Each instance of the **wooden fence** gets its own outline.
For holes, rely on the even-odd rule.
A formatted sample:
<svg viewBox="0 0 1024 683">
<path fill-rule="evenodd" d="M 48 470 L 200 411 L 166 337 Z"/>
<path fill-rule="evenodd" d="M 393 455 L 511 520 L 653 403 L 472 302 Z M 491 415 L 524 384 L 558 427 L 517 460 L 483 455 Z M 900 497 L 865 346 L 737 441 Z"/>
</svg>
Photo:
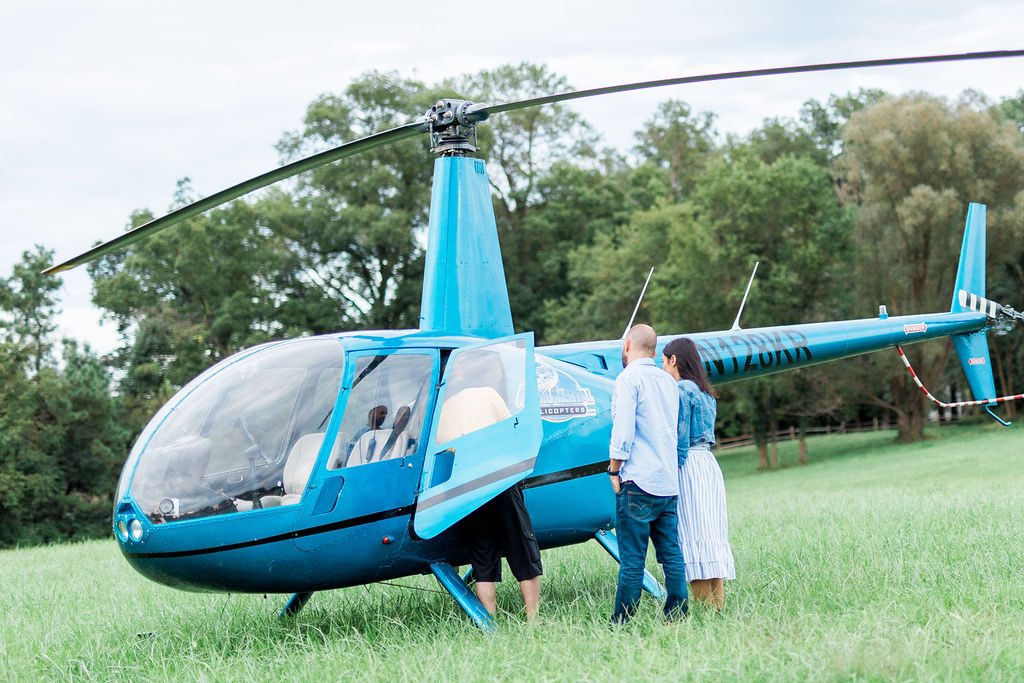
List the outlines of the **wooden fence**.
<svg viewBox="0 0 1024 683">
<path fill-rule="evenodd" d="M 806 430 L 807 435 L 834 434 L 840 434 L 895 429 L 895 424 L 889 421 L 881 421 L 876 418 L 869 422 L 856 423 L 843 421 L 837 425 L 812 426 Z M 752 445 L 755 443 L 754 437 L 751 433 L 719 439 L 716 445 L 717 449 L 726 449 Z M 774 434 L 774 441 L 796 440 L 800 434 L 795 425 Z M 957 420 L 957 416 L 953 415 L 947 420 L 942 420 L 938 424 L 946 424 Z M 768 442 L 772 441 L 771 434 Z"/>
</svg>

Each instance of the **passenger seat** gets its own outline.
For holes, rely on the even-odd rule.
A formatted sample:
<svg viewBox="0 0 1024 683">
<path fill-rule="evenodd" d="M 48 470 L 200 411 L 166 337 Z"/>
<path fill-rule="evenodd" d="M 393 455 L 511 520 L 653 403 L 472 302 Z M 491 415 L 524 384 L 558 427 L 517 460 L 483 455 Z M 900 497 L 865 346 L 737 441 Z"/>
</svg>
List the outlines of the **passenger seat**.
<svg viewBox="0 0 1024 683">
<path fill-rule="evenodd" d="M 325 435 L 324 433 L 311 433 L 303 436 L 298 439 L 290 450 L 284 469 L 282 482 L 285 493 L 281 496 L 268 495 L 261 498 L 261 503 L 264 508 L 296 504 L 301 500 L 302 494 L 309 480 Z M 331 458 L 336 457 L 337 445 L 337 439 L 335 445 Z"/>
</svg>

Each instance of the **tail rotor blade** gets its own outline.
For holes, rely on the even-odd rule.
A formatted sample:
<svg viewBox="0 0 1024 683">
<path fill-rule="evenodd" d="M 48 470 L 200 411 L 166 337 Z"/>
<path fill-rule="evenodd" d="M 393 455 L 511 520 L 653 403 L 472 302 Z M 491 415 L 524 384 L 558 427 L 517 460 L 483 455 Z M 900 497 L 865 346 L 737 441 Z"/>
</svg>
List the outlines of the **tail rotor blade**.
<svg viewBox="0 0 1024 683">
<path fill-rule="evenodd" d="M 334 148 L 296 161 L 237 184 L 151 221 L 109 241 L 103 243 L 73 258 L 44 270 L 44 274 L 55 274 L 92 261 L 110 252 L 124 247 L 164 229 L 254 191 L 298 174 L 370 149 L 411 137 L 427 130 L 427 123 L 419 120 L 354 140 Z"/>
</svg>

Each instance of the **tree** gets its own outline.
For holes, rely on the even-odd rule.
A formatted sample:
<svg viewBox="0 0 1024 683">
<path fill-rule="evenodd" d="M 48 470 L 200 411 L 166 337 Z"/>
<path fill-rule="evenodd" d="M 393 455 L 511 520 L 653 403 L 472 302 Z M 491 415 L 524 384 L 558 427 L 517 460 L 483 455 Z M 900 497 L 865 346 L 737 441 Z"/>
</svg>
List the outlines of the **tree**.
<svg viewBox="0 0 1024 683">
<path fill-rule="evenodd" d="M 829 153 L 819 145 L 814 135 L 798 123 L 792 120 L 778 118 L 764 119 L 761 127 L 753 131 L 741 142 L 731 141 L 731 147 L 741 146 L 769 165 L 785 155 L 809 159 L 826 168 L 829 160 Z"/>
<path fill-rule="evenodd" d="M 64 529 L 64 537 L 90 537 L 105 532 L 120 467 L 124 461 L 132 433 L 125 421 L 119 401 L 112 393 L 110 373 L 98 357 L 86 346 L 82 348 L 72 340 L 65 339 L 63 345 L 62 391 L 59 396 L 47 397 L 48 403 L 56 408 L 58 428 L 63 432 L 61 454 L 65 503 L 75 521 Z"/>
<path fill-rule="evenodd" d="M 0 499 L 0 548 L 27 541 L 40 540 L 39 525 L 52 512 L 61 490 L 60 473 L 54 451 L 45 439 L 53 437 L 36 421 L 37 389 L 29 378 L 25 354 L 22 349 L 8 342 L 0 342 L 0 490 L 4 491 Z"/>
<path fill-rule="evenodd" d="M 842 155 L 844 138 L 843 131 L 853 114 L 882 100 L 887 95 L 883 90 L 863 88 L 845 95 L 831 95 L 825 104 L 814 99 L 808 100 L 801 108 L 800 119 L 819 148 L 825 152 L 831 161 Z"/>
<path fill-rule="evenodd" d="M 500 230 L 515 233 L 524 225 L 529 207 L 540 199 L 537 193 L 539 179 L 547 174 L 556 163 L 594 157 L 594 149 L 597 139 L 590 127 L 580 116 L 561 103 L 506 112 L 488 124 L 478 127 L 480 153 L 490 166 L 489 178 L 496 197 L 496 215 Z M 477 102 L 498 103 L 531 98 L 573 89 L 565 77 L 550 71 L 547 66 L 523 62 L 517 65 L 509 64 L 459 77 L 442 84 L 441 88 Z"/>
<path fill-rule="evenodd" d="M 636 169 L 623 165 L 610 166 L 604 173 L 582 172 L 578 177 L 582 182 L 572 184 L 560 183 L 562 195 L 547 202 L 535 212 L 540 219 L 553 218 L 577 236 L 550 251 L 564 270 L 560 281 L 543 290 L 542 328 L 547 342 L 566 342 L 587 339 L 617 337 L 626 323 L 650 267 L 661 263 L 659 239 L 665 234 L 668 225 L 677 219 L 677 209 L 664 203 L 664 173 L 646 163 Z"/>
<path fill-rule="evenodd" d="M 987 296 L 996 301 L 1003 302 L 1019 310 L 1024 302 L 1021 294 L 1024 290 L 1024 191 L 1015 197 L 1014 206 L 999 215 L 995 224 L 988 230 L 989 254 L 987 276 Z M 997 394 L 1004 395 L 1020 393 L 1024 383 L 1024 338 L 1018 326 L 997 324 L 988 336 Z M 1007 402 L 1003 408 L 1008 418 L 1013 419 L 1018 416 L 1020 410 L 1018 402 Z"/>
<path fill-rule="evenodd" d="M 843 307 L 843 268 L 853 217 L 842 209 L 826 170 L 813 159 L 783 156 L 768 164 L 758 157 L 759 147 L 756 143 L 746 147 L 732 147 L 726 160 L 712 163 L 699 181 L 692 201 L 699 229 L 688 229 L 669 241 L 675 251 L 665 269 L 666 281 L 676 286 L 652 291 L 652 310 L 656 321 L 670 322 L 673 315 L 685 314 L 687 320 L 707 320 L 705 329 L 727 329 L 740 300 L 754 260 L 761 263 L 742 322 L 744 328 L 824 320 Z M 814 369 L 730 386 L 732 400 L 723 411 L 736 410 L 744 415 L 754 432 L 765 465 L 772 465 L 765 454 L 769 436 L 778 431 L 780 419 L 808 417 L 809 405 L 833 406 L 835 402 L 822 400 L 828 392 L 830 370 Z M 686 262 L 674 254 L 694 247 L 691 235 L 702 235 L 692 256 L 698 262 L 683 269 L 674 264 Z M 711 315 L 693 309 L 703 305 L 718 309 Z M 718 297 L 707 290 L 718 285 Z M 811 372 L 817 381 L 807 381 Z"/>
<path fill-rule="evenodd" d="M 112 360 L 124 373 L 120 385 L 134 428 L 138 429 L 170 394 L 214 362 L 244 347 L 279 337 L 323 330 L 311 316 L 325 308 L 317 290 L 295 276 L 294 258 L 282 244 L 282 239 L 262 226 L 251 204 L 239 201 L 191 219 L 89 264 L 94 287 L 92 300 L 116 323 L 123 342 Z M 191 200 L 187 180 L 179 185 L 174 205 L 181 205 Z M 136 225 L 152 217 L 148 212 L 137 212 L 130 223 Z"/>
<path fill-rule="evenodd" d="M 529 213 L 523 226 L 515 236 L 507 236 L 506 243 L 517 258 L 506 258 L 510 264 L 506 272 L 517 329 L 534 330 L 539 342 L 545 343 L 559 337 L 560 332 L 549 334 L 549 324 L 553 322 L 555 330 L 566 330 L 560 315 L 553 308 L 568 291 L 572 252 L 579 247 L 593 242 L 596 235 L 610 231 L 628 222 L 633 212 L 649 208 L 664 191 L 660 174 L 650 166 L 634 171 L 615 159 L 609 159 L 603 169 L 589 168 L 563 162 L 556 165 L 538 181 L 538 203 Z"/>
<path fill-rule="evenodd" d="M 689 200 L 680 204 L 661 204 L 633 213 L 628 222 L 596 233 L 593 243 L 580 246 L 569 256 L 569 294 L 547 306 L 549 330 L 555 339 L 614 338 L 620 336 L 650 266 L 658 267 L 637 320 L 649 320 L 664 334 L 729 328 L 755 258 L 763 263 L 743 322 L 746 327 L 821 320 L 842 304 L 843 264 L 853 218 L 841 207 L 827 171 L 812 160 L 784 156 L 769 164 L 758 158 L 754 148 L 735 145 L 728 156 L 710 162 L 705 173 L 697 178 Z M 795 392 L 792 375 L 783 375 L 760 382 L 729 385 L 721 405 L 721 422 L 731 428 L 740 420 L 756 428 L 761 445 L 781 417 L 808 409 L 790 398 Z M 807 388 L 806 400 L 813 400 L 813 393 Z"/>
<path fill-rule="evenodd" d="M 600 219 L 600 214 L 618 214 L 614 201 L 624 193 L 610 184 L 599 162 L 609 168 L 615 163 L 608 157 L 600 161 L 595 150 L 597 137 L 587 123 L 564 104 L 555 104 L 504 113 L 478 128 L 480 154 L 487 162 L 513 320 L 518 330 L 534 330 L 540 339 L 545 335 L 543 301 L 554 292 L 564 291 L 566 253 L 586 237 L 589 222 Z M 523 62 L 465 75 L 442 84 L 444 89 L 474 101 L 494 103 L 518 100 L 572 89 L 567 80 L 547 67 Z M 595 203 L 586 205 L 585 198 Z"/>
<path fill-rule="evenodd" d="M 1024 185 L 1024 145 L 1017 128 L 975 101 L 951 104 L 944 99 L 923 94 L 884 99 L 852 115 L 844 133 L 844 147 L 847 158 L 847 196 L 860 210 L 854 238 L 862 252 L 856 276 L 861 299 L 887 305 L 891 313 L 944 310 L 949 306 L 967 204 L 971 201 L 987 203 L 991 234 L 998 234 L 996 227 L 1007 217 Z M 891 374 L 889 396 L 874 395 L 873 401 L 896 411 L 901 441 L 921 440 L 927 412 L 923 397 L 905 373 Z M 908 357 L 923 378 L 940 378 L 951 352 L 948 342 L 908 347 Z"/>
<path fill-rule="evenodd" d="M 0 320 L 7 319 L 5 339 L 28 356 L 32 370 L 38 373 L 48 359 L 52 345 L 49 338 L 56 328 L 53 318 L 59 311 L 57 295 L 62 281 L 52 276 L 43 275 L 42 271 L 53 263 L 53 251 L 36 244 L 35 250 L 23 252 L 21 261 L 14 266 L 12 277 L 0 279 L 0 311 L 7 312 Z"/>
<path fill-rule="evenodd" d="M 628 222 L 597 233 L 592 243 L 578 246 L 568 256 L 568 282 L 571 288 L 562 298 L 547 301 L 545 313 L 550 338 L 555 341 L 577 341 L 583 339 L 613 339 L 621 336 L 649 270 L 653 265 L 656 269 L 648 296 L 638 316 L 637 321 L 648 320 L 650 302 L 658 297 L 654 292 L 666 277 L 661 271 L 666 255 L 665 249 L 676 226 L 686 224 L 689 216 L 689 208 L 681 205 L 662 204 L 633 214 Z"/>
<path fill-rule="evenodd" d="M 1004 98 L 999 105 L 1000 112 L 1006 119 L 1012 122 L 1024 133 L 1024 88 L 1015 95 L 1016 96 Z"/>
<path fill-rule="evenodd" d="M 696 179 L 716 149 L 715 141 L 714 114 L 709 112 L 693 113 L 689 105 L 681 100 L 670 100 L 660 104 L 656 113 L 635 136 L 637 140 L 636 153 L 644 160 L 664 170 L 668 177 L 668 199 L 673 202 L 679 202 L 688 196 Z"/>
<path fill-rule="evenodd" d="M 116 471 L 126 452 L 128 432 L 114 398 L 109 394 L 110 376 L 96 356 L 65 339 L 61 366 L 56 364 L 49 353 L 60 280 L 35 276 L 50 262 L 51 253 L 39 247 L 35 252 L 27 252 L 14 268 L 14 277 L 5 280 L 5 295 L 0 304 L 0 313 L 16 321 L 9 340 L 0 340 L 0 492 L 0 546 L 102 535 L 108 528 Z"/>
<path fill-rule="evenodd" d="M 427 225 L 433 164 L 426 135 L 387 145 L 317 169 L 299 177 L 294 193 L 278 192 L 258 207 L 271 229 L 287 241 L 287 248 L 296 256 L 299 275 L 337 308 L 332 325 L 350 328 L 389 328 L 412 327 L 417 325 L 423 267 L 422 250 L 417 239 Z M 372 72 L 359 77 L 340 94 L 323 94 L 308 107 L 302 131 L 285 135 L 277 146 L 287 161 L 409 121 L 430 106 L 438 96 L 420 82 L 389 73 Z"/>
</svg>

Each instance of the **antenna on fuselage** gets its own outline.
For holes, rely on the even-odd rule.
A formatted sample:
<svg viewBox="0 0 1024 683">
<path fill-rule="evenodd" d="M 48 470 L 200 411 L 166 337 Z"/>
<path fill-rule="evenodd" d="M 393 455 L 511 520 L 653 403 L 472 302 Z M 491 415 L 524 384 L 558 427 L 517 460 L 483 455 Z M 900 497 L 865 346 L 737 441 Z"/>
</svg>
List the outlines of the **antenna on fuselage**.
<svg viewBox="0 0 1024 683">
<path fill-rule="evenodd" d="M 654 267 L 652 267 L 648 275 L 639 297 L 633 311 L 630 319 L 622 335 L 621 339 L 625 339 L 625 338 L 633 324 L 636 315 L 654 271 Z"/>
<path fill-rule="evenodd" d="M 759 260 L 755 264 L 738 311 L 735 319 L 730 331 L 736 331 L 741 329 L 739 323 L 752 283 L 756 274 L 757 269 L 759 265 Z"/>
</svg>

